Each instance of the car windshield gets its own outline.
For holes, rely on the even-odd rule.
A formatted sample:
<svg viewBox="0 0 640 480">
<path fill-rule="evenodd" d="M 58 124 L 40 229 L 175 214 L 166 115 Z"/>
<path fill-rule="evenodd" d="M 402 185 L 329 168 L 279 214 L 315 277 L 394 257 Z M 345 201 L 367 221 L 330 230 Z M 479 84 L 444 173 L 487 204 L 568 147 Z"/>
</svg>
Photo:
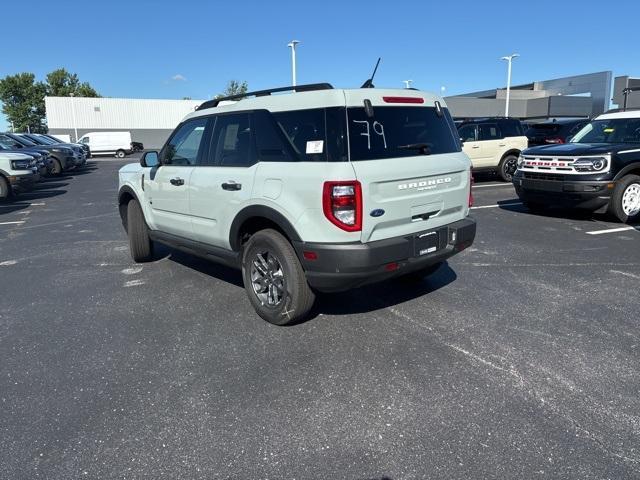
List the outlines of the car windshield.
<svg viewBox="0 0 640 480">
<path fill-rule="evenodd" d="M 56 143 L 47 137 L 40 135 L 35 135 L 35 140 L 39 141 L 44 144 L 49 145 Z"/>
<path fill-rule="evenodd" d="M 619 119 L 594 120 L 581 129 L 570 142 L 574 143 L 640 143 L 640 118 L 617 118 Z"/>
<path fill-rule="evenodd" d="M 364 108 L 348 108 L 348 125 L 351 161 L 382 159 L 423 155 L 448 153 L 460 151 L 460 147 L 454 123 L 447 109 L 442 109 L 443 116 L 438 116 L 435 107 L 384 107 L 378 106 L 373 108 L 373 116 L 369 117 Z"/>
<path fill-rule="evenodd" d="M 17 142 L 22 144 L 24 146 L 36 146 L 36 143 L 27 138 L 22 135 L 18 135 L 16 134 L 17 139 L 16 140 Z"/>
<path fill-rule="evenodd" d="M 45 145 L 45 142 L 41 140 L 35 136 L 31 134 L 30 135 L 24 134 L 20 134 L 21 138 L 29 141 L 36 145 Z"/>
</svg>

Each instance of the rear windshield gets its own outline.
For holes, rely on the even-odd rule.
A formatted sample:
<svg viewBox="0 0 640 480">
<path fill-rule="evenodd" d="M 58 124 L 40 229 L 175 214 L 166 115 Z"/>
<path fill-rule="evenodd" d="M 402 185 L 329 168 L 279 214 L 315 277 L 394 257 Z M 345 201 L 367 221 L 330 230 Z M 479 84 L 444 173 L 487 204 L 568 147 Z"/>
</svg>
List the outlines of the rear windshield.
<svg viewBox="0 0 640 480">
<path fill-rule="evenodd" d="M 561 126 L 557 124 L 538 124 L 540 125 L 535 125 L 530 128 L 527 132 L 527 136 L 540 135 L 545 135 L 554 134 L 560 132 Z"/>
<path fill-rule="evenodd" d="M 364 107 L 352 108 L 347 108 L 350 155 L 352 161 L 371 160 L 415 156 L 422 154 L 441 154 L 461 151 L 454 124 L 447 109 L 443 109 L 444 116 L 439 117 L 434 107 L 382 107 L 378 106 L 373 108 L 373 117 L 368 117 Z"/>
</svg>

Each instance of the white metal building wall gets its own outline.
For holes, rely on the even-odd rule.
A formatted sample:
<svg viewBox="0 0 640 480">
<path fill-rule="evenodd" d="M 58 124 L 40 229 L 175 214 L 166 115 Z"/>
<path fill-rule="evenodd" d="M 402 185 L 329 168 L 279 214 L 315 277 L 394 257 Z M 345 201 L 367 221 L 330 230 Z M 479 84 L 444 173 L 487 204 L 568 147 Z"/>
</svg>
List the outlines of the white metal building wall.
<svg viewBox="0 0 640 480">
<path fill-rule="evenodd" d="M 129 99 L 111 98 L 56 97 L 45 97 L 45 103 L 48 129 L 70 129 L 74 128 L 91 130 L 114 129 L 128 130 L 141 129 L 172 129 L 189 113 L 205 100 Z"/>
</svg>

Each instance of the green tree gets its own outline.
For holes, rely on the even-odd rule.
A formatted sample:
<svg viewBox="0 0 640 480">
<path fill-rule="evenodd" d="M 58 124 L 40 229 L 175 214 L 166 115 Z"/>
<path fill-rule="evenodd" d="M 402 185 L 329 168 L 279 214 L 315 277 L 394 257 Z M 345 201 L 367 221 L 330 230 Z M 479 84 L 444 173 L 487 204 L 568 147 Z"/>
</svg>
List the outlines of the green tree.
<svg viewBox="0 0 640 480">
<path fill-rule="evenodd" d="M 226 88 L 222 93 L 217 95 L 216 98 L 220 98 L 229 96 L 238 95 L 246 93 L 248 89 L 248 85 L 246 81 L 240 82 L 236 80 L 230 80 L 227 84 Z"/>
<path fill-rule="evenodd" d="M 65 97 L 69 96 L 82 97 L 99 97 L 98 92 L 86 82 L 81 82 L 76 74 L 72 74 L 62 67 L 48 74 L 46 78 L 47 96 L 56 96 Z"/>
<path fill-rule="evenodd" d="M 45 108 L 44 99 L 46 92 L 46 87 L 44 83 L 35 81 L 35 75 L 31 73 L 21 73 L 14 75 L 10 75 L 0 80 L 0 101 L 2 101 L 2 111 L 17 131 L 28 131 L 42 133 L 46 133 L 47 129 L 45 122 Z"/>
<path fill-rule="evenodd" d="M 13 125 L 16 131 L 26 131 L 46 133 L 47 129 L 45 121 L 45 107 L 44 96 L 51 96 L 99 97 L 98 92 L 86 82 L 81 82 L 76 74 L 72 74 L 62 68 L 49 73 L 46 77 L 46 82 L 37 82 L 33 73 L 21 73 L 14 75 L 10 75 L 0 80 L 0 100 L 2 104 L 2 111 Z"/>
</svg>

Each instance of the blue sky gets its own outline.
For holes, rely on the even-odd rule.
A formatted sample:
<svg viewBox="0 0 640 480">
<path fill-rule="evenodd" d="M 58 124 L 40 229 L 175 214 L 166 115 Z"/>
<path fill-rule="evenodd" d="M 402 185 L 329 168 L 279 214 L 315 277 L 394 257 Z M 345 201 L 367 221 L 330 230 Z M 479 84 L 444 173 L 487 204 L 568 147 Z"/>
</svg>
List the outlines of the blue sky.
<svg viewBox="0 0 640 480">
<path fill-rule="evenodd" d="M 455 1 L 437 2 L 405 0 L 401 1 L 250 1 L 98 1 L 29 1 L 28 22 L 19 21 L 26 13 L 24 3 L 10 2 L 3 6 L 3 19 L 2 32 L 4 43 L 0 76 L 26 71 L 35 73 L 38 78 L 62 66 L 92 84 L 103 96 L 147 98 L 208 98 L 222 90 L 229 79 L 247 80 L 252 90 L 290 84 L 290 53 L 286 43 L 295 38 L 302 42 L 298 48 L 298 83 L 327 81 L 338 87 L 357 87 L 368 77 L 378 56 L 383 57 L 375 83 L 387 87 L 402 87 L 402 80 L 412 79 L 416 88 L 439 92 L 443 85 L 447 95 L 504 86 L 507 66 L 498 58 L 516 51 L 522 56 L 514 61 L 513 84 L 562 76 L 612 69 L 615 75 L 640 75 L 640 56 L 637 37 L 640 2 L 628 0 L 607 3 L 591 1 Z M 6 120 L 0 115 L 0 130 L 6 128 Z"/>
</svg>

